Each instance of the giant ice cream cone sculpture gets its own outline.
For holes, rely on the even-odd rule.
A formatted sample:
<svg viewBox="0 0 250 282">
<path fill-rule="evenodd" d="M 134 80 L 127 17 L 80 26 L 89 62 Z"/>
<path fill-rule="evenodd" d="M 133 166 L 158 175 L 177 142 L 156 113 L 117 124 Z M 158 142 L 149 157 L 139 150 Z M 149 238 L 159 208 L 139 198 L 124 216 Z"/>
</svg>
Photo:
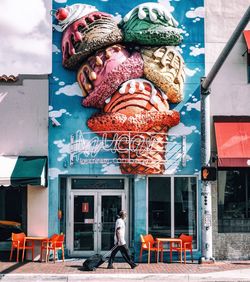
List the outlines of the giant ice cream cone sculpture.
<svg viewBox="0 0 250 282">
<path fill-rule="evenodd" d="M 167 132 L 169 128 L 178 124 L 180 120 L 179 113 L 173 110 L 169 110 L 168 102 L 179 103 L 183 98 L 184 70 L 184 61 L 174 46 L 178 45 L 182 40 L 181 30 L 177 28 L 178 23 L 167 10 L 164 6 L 157 3 L 144 3 L 137 6 L 124 16 L 123 20 L 118 25 L 111 15 L 97 11 L 94 6 L 82 4 L 75 4 L 58 10 L 56 16 L 63 31 L 62 42 L 63 64 L 66 69 L 78 69 L 77 79 L 83 94 L 82 106 L 100 108 L 103 112 L 93 115 L 87 122 L 89 128 L 94 131 L 113 139 L 115 143 L 115 149 L 119 156 L 120 167 L 123 174 L 164 174 L 167 143 Z"/>
<path fill-rule="evenodd" d="M 142 79 L 133 79 L 122 84 L 120 88 L 107 103 L 104 109 L 104 113 L 91 117 L 88 121 L 88 127 L 94 131 L 108 131 L 112 132 L 109 137 L 116 136 L 119 143 L 116 147 L 120 160 L 120 167 L 123 174 L 159 174 L 163 173 L 165 168 L 164 164 L 166 149 L 166 143 L 167 139 L 166 134 L 169 128 L 179 123 L 179 112 L 169 110 L 169 106 L 164 93 L 159 90 L 149 81 Z M 119 138 L 122 134 L 123 138 Z"/>
</svg>

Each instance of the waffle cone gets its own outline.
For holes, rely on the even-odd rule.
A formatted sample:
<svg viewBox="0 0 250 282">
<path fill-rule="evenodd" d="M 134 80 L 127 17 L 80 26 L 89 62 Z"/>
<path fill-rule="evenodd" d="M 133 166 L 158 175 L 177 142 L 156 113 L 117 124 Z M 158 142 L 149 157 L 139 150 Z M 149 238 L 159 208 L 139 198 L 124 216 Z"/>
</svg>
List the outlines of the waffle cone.
<svg viewBox="0 0 250 282">
<path fill-rule="evenodd" d="M 166 134 L 168 127 L 151 127 L 148 132 L 140 133 L 130 133 L 130 139 L 134 142 L 123 141 L 119 143 L 119 148 L 118 152 L 120 160 L 120 168 L 123 174 L 161 174 L 165 171 L 165 166 L 163 162 L 165 158 L 167 137 Z M 150 142 L 146 141 L 150 140 Z"/>
</svg>

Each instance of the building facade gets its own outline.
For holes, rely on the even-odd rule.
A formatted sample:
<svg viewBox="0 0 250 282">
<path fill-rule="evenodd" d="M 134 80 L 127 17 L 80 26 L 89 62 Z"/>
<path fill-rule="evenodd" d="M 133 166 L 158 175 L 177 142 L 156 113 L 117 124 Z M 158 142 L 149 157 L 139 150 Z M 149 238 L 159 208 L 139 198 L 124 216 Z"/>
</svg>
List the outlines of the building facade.
<svg viewBox="0 0 250 282">
<path fill-rule="evenodd" d="M 205 1 L 205 8 L 203 1 L 159 1 L 164 5 L 172 14 L 182 30 L 183 41 L 175 48 L 181 55 L 185 64 L 185 78 L 182 101 L 170 102 L 170 109 L 179 113 L 180 122 L 167 131 L 152 133 L 138 130 L 139 138 L 125 128 L 115 131 L 107 127 L 98 134 L 88 126 L 88 122 L 94 114 L 103 114 L 102 109 L 82 106 L 84 100 L 82 90 L 77 81 L 78 70 L 69 70 L 62 65 L 62 34 L 61 27 L 56 19 L 53 20 L 53 70 L 48 82 L 45 76 L 21 75 L 16 83 L 0 82 L 0 104 L 1 118 L 0 127 L 5 136 L 0 139 L 0 202 L 0 220 L 9 220 L 21 223 L 23 230 L 30 235 L 49 235 L 60 232 L 66 233 L 66 246 L 67 254 L 72 257 L 88 256 L 97 252 L 104 252 L 109 249 L 113 243 L 113 232 L 116 215 L 121 208 L 128 211 L 127 231 L 126 238 L 129 246 L 134 248 L 138 256 L 140 245 L 140 235 L 150 233 L 155 237 L 176 237 L 182 233 L 193 235 L 194 258 L 199 259 L 202 254 L 202 185 L 200 177 L 200 78 L 207 74 L 247 7 L 249 1 Z M 249 233 L 249 164 L 229 166 L 218 164 L 221 160 L 219 143 L 220 131 L 215 132 L 215 125 L 240 124 L 249 128 L 249 79 L 246 41 L 241 36 L 212 84 L 210 98 L 212 155 L 210 165 L 217 168 L 217 180 L 212 183 L 212 208 L 213 256 L 217 259 L 249 259 L 250 238 Z M 48 185 L 31 185 L 23 177 L 19 178 L 17 186 L 14 179 L 10 180 L 10 174 L 3 174 L 4 168 L 16 164 L 18 155 L 30 159 L 48 156 Z M 85 1 L 84 3 L 95 6 L 97 10 L 113 14 L 118 22 L 133 8 L 145 1 L 134 1 L 130 3 L 108 0 L 110 1 Z M 160 168 L 160 173 L 143 172 L 139 169 L 152 166 L 152 154 L 162 158 L 157 160 Z M 78 1 L 69 0 L 63 4 L 53 1 L 53 9 L 75 5 Z M 7 208 L 10 204 L 17 207 L 16 214 L 10 214 Z M 132 158 L 135 150 L 139 150 L 139 159 Z M 42 169 L 38 178 L 46 182 L 46 177 L 42 176 Z M 158 146 L 160 141 L 165 143 L 164 150 Z M 243 135 L 236 132 L 240 143 Z M 128 148 L 123 145 L 131 144 L 136 147 Z M 125 150 L 130 157 L 122 157 Z M 246 139 L 249 140 L 249 133 L 245 132 Z M 164 153 L 158 153 L 159 147 Z M 119 134 L 123 129 L 123 135 Z"/>
<path fill-rule="evenodd" d="M 246 42 L 242 33 L 223 65 L 211 86 L 210 104 L 211 122 L 211 165 L 218 169 L 217 176 L 217 181 L 213 182 L 212 189 L 212 196 L 213 218 L 212 226 L 213 230 L 213 256 L 217 259 L 249 259 L 250 234 L 249 225 L 249 164 L 244 158 L 249 159 L 249 119 L 250 91 L 248 65 L 248 50 Z M 211 68 L 249 6 L 248 1 L 232 1 L 230 4 L 225 1 L 206 1 L 205 9 L 206 13 L 205 22 L 205 47 L 206 75 Z M 224 146 L 230 149 L 228 157 L 229 162 L 220 164 L 221 160 L 220 149 L 220 139 L 227 130 L 229 134 L 224 141 Z M 238 161 L 232 163 L 234 147 L 240 145 L 237 150 L 238 152 Z M 222 130 L 216 131 L 216 124 L 220 127 L 222 124 Z M 243 154 L 241 152 L 246 144 L 246 149 Z M 249 30 L 249 25 L 245 28 Z"/>
<path fill-rule="evenodd" d="M 3 228 L 7 227 L 11 230 L 10 226 L 5 226 L 5 221 L 16 222 L 17 226 L 30 235 L 37 235 L 48 236 L 48 192 L 46 180 L 47 176 L 48 136 L 48 75 L 29 75 L 9 76 L 3 75 L 0 79 L 0 110 L 1 114 L 0 129 L 1 133 L 0 144 L 0 208 L 1 236 L 0 242 L 2 250 L 10 250 L 9 240 L 12 235 Z"/>
<path fill-rule="evenodd" d="M 104 252 L 112 247 L 113 241 L 114 222 L 120 209 L 128 210 L 127 237 L 128 246 L 135 248 L 138 255 L 140 246 L 140 235 L 150 233 L 155 237 L 175 237 L 183 233 L 193 236 L 194 256 L 198 259 L 201 255 L 201 224 L 200 159 L 200 77 L 204 75 L 204 12 L 203 1 L 190 1 L 180 2 L 158 1 L 168 9 L 179 23 L 178 27 L 182 30 L 183 42 L 176 47 L 185 62 L 185 80 L 183 90 L 183 99 L 170 104 L 170 109 L 179 113 L 180 123 L 167 131 L 161 131 L 154 135 L 140 131 L 135 134 L 127 129 L 121 135 L 112 128 L 112 124 L 97 134 L 90 129 L 88 125 L 93 114 L 104 112 L 100 109 L 80 105 L 84 102 L 82 90 L 77 81 L 77 70 L 67 70 L 71 60 L 65 63 L 64 57 L 67 47 L 69 54 L 72 47 L 65 37 L 68 33 L 66 28 L 63 34 L 56 18 L 53 23 L 53 72 L 50 78 L 49 125 L 49 233 L 64 232 L 66 236 L 66 246 L 69 256 L 88 256 L 97 252 Z M 118 22 L 133 8 L 141 3 L 141 1 L 126 2 L 108 1 L 85 1 L 85 4 L 94 5 L 97 10 L 114 15 Z M 153 159 L 159 147 L 155 146 L 154 142 L 164 142 L 164 149 L 160 159 Z M 147 168 L 147 161 L 151 169 L 158 162 L 161 171 L 157 173 Z M 54 2 L 53 9 L 57 10 L 63 7 L 60 3 Z M 66 5 L 73 7 L 76 1 L 67 1 Z M 136 152 L 137 158 L 131 156 Z M 144 11 L 148 12 L 146 4 Z M 134 82 L 140 84 L 141 80 Z M 156 10 L 151 10 L 157 15 Z"/>
</svg>

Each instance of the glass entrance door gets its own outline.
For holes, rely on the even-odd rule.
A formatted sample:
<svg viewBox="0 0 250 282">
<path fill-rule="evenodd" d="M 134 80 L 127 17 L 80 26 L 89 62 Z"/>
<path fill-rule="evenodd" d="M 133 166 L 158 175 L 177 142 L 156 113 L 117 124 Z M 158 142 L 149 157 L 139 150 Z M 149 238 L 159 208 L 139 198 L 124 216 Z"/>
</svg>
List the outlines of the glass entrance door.
<svg viewBox="0 0 250 282">
<path fill-rule="evenodd" d="M 99 221 L 99 228 L 98 241 L 99 251 L 107 251 L 111 249 L 114 243 L 114 234 L 115 222 L 117 218 L 117 216 L 119 212 L 124 206 L 124 196 L 123 194 L 115 195 L 99 194 L 100 198 L 101 206 L 100 204 L 101 209 Z"/>
<path fill-rule="evenodd" d="M 70 242 L 69 247 L 71 256 L 88 256 L 97 253 L 104 253 L 113 247 L 114 239 L 114 228 L 117 215 L 121 209 L 126 209 L 125 196 L 125 191 L 100 191 L 96 190 L 94 191 L 71 191 L 71 199 L 70 216 L 72 224 L 69 224 L 69 228 L 68 237 Z"/>
<path fill-rule="evenodd" d="M 82 252 L 87 251 L 92 252 L 94 251 L 94 247 L 96 243 L 96 221 L 95 217 L 96 209 L 96 192 L 94 195 L 90 194 L 82 195 L 74 194 L 73 199 L 74 212 L 73 215 L 73 239 L 74 245 L 73 243 L 74 252 Z"/>
</svg>

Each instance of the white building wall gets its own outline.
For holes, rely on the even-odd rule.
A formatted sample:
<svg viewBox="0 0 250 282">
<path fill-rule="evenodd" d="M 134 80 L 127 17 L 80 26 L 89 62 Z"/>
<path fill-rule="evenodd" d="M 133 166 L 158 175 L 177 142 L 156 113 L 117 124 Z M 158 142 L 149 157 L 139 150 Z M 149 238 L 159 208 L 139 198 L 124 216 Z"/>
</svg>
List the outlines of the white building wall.
<svg viewBox="0 0 250 282">
<path fill-rule="evenodd" d="M 21 75 L 18 82 L 14 83 L 0 83 L 0 155 L 46 156 L 48 156 L 48 75 Z M 27 190 L 27 231 L 28 235 L 41 236 L 48 236 L 48 188 L 40 187 L 35 187 L 29 186 Z"/>
<path fill-rule="evenodd" d="M 216 115 L 237 116 L 241 115 L 250 116 L 250 85 L 247 78 L 247 56 L 242 56 L 246 50 L 246 45 L 242 34 L 217 75 L 211 86 L 211 93 L 210 98 L 211 104 L 211 123 L 212 151 L 216 151 L 214 132 L 214 127 L 212 121 L 212 116 Z M 249 0 L 205 0 L 205 64 L 206 75 L 208 73 L 247 9 L 249 5 Z M 250 238 L 249 233 L 218 233 L 217 213 L 217 187 L 215 182 L 212 187 L 213 223 L 213 256 L 217 259 L 249 259 L 249 254 Z M 246 29 L 250 28 L 249 24 Z"/>
<path fill-rule="evenodd" d="M 250 99 L 249 95 L 250 91 L 250 84 L 247 83 L 247 56 L 242 56 L 246 50 L 246 46 L 242 34 L 211 86 L 211 115 L 249 115 Z M 230 1 L 224 0 L 207 0 L 205 3 L 205 50 L 206 75 L 208 73 L 214 63 L 230 37 L 240 20 L 242 16 L 249 6 L 249 0 L 234 0 Z M 248 26 L 250 29 L 250 24 Z"/>
<path fill-rule="evenodd" d="M 0 84 L 0 151 L 0 155 L 6 155 L 43 156 L 48 155 L 48 80 L 47 76 L 24 75 L 19 77 L 22 81 L 22 85 L 12 83 L 4 84 Z"/>
</svg>

